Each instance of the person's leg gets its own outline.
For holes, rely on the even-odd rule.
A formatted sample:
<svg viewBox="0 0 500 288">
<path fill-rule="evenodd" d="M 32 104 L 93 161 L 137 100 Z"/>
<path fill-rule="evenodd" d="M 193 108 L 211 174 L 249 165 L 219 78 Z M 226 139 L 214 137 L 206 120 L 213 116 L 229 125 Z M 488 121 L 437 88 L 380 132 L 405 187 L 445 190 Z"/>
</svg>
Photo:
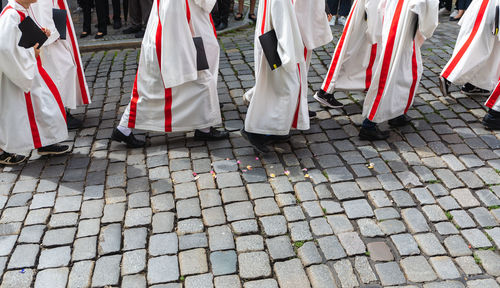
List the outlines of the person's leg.
<svg viewBox="0 0 500 288">
<path fill-rule="evenodd" d="M 83 0 L 81 1 L 83 13 L 83 32 L 81 36 L 84 37 L 85 37 L 91 33 L 91 0 Z"/>
<path fill-rule="evenodd" d="M 116 29 L 120 29 L 121 27 L 121 5 L 120 1 L 122 0 L 112 0 L 113 12 L 113 28 Z"/>
<path fill-rule="evenodd" d="M 140 4 L 141 6 L 141 15 L 143 23 L 143 27 L 146 27 L 149 17 L 153 3 L 153 0 L 141 0 Z"/>
<path fill-rule="evenodd" d="M 222 0 L 222 7 L 220 16 L 221 18 L 221 22 L 228 23 L 228 19 L 230 11 L 231 0 Z M 221 8 L 220 6 L 219 9 Z"/>
<path fill-rule="evenodd" d="M 256 0 L 250 0 L 250 8 L 249 13 L 255 14 L 255 12 Z"/>
<path fill-rule="evenodd" d="M 95 3 L 96 7 L 96 11 L 98 23 L 98 34 L 96 34 L 96 37 L 103 37 L 101 36 L 107 34 L 107 22 L 109 19 L 109 14 L 105 13 L 110 10 L 106 8 L 109 4 L 108 0 L 99 0 Z"/>
<path fill-rule="evenodd" d="M 335 16 L 336 15 L 337 15 L 339 8 L 338 10 L 339 6 L 339 1 L 341 0 L 329 0 L 328 3 L 330 8 L 331 14 Z"/>
<path fill-rule="evenodd" d="M 350 11 L 351 7 L 351 0 L 340 0 L 340 8 L 338 13 L 340 17 L 341 16 L 347 17 Z"/>
<path fill-rule="evenodd" d="M 140 0 L 128 0 L 129 10 L 130 26 L 122 31 L 125 34 L 134 34 L 142 30 L 142 14 Z"/>
</svg>

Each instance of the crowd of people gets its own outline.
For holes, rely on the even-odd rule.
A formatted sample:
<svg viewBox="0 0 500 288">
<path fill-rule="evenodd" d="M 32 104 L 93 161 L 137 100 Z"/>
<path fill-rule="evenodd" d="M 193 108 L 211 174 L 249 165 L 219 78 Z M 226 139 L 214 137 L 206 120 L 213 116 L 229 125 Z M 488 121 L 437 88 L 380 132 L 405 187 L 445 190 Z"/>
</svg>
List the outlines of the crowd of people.
<svg viewBox="0 0 500 288">
<path fill-rule="evenodd" d="M 78 128 L 83 124 L 71 116 L 68 110 L 90 103 L 90 96 L 85 79 L 74 28 L 69 13 L 62 31 L 54 19 L 53 9 L 69 10 L 66 0 L 10 0 L 0 15 L 0 91 L 0 163 L 13 165 L 25 161 L 27 153 L 34 149 L 41 155 L 55 155 L 70 152 L 70 146 L 58 144 L 67 139 L 69 129 Z M 223 0 L 155 0 L 151 8 L 150 18 L 144 34 L 138 68 L 130 101 L 111 137 L 115 141 L 123 142 L 130 148 L 144 147 L 146 142 L 135 137 L 132 129 L 162 132 L 195 131 L 194 138 L 204 141 L 226 139 L 230 133 L 216 128 L 222 122 L 217 87 L 220 48 L 214 28 L 225 22 L 214 23 L 211 14 Z M 331 63 L 322 85 L 313 97 L 325 107 L 340 108 L 344 105 L 335 98 L 335 91 L 366 91 L 363 109 L 363 122 L 358 137 L 367 140 L 381 140 L 389 137 L 389 131 L 381 131 L 376 124 L 387 121 L 393 128 L 408 125 L 411 120 L 406 114 L 412 105 L 423 70 L 420 48 L 426 39 L 430 38 L 438 24 L 439 0 L 355 0 L 345 20 L 345 27 L 333 53 Z M 269 144 L 288 140 L 292 129 L 309 130 L 311 115 L 307 100 L 309 68 L 313 50 L 332 41 L 333 37 L 329 24 L 333 15 L 323 1 L 297 0 L 260 0 L 256 17 L 254 52 L 256 85 L 244 94 L 244 101 L 249 105 L 242 134 L 259 153 L 270 152 Z M 450 85 L 462 85 L 461 91 L 468 95 L 491 95 L 485 105 L 490 108 L 482 123 L 489 129 L 500 129 L 500 43 L 498 11 L 500 0 L 474 0 L 462 17 L 460 30 L 453 55 L 439 77 L 441 91 L 446 97 Z M 48 40 L 25 49 L 17 44 L 24 35 L 17 26 L 29 18 L 33 20 Z M 142 27 L 145 13 L 140 12 L 142 19 L 136 27 Z"/>
</svg>

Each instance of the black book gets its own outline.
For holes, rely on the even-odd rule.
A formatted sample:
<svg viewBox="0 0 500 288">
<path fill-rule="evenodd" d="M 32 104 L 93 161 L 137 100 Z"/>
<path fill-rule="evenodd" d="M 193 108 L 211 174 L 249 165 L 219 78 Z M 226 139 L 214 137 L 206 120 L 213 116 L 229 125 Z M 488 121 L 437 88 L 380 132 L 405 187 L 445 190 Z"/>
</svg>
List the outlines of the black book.
<svg viewBox="0 0 500 288">
<path fill-rule="evenodd" d="M 494 35 L 498 35 L 499 34 L 500 18 L 500 6 L 496 6 L 495 11 L 495 17 L 494 32 L 493 30 Z"/>
<path fill-rule="evenodd" d="M 53 12 L 53 19 L 56 28 L 59 33 L 61 39 L 65 40 L 66 38 L 66 28 L 67 18 L 67 14 L 66 10 L 60 9 L 55 9 L 54 7 Z"/>
<path fill-rule="evenodd" d="M 267 32 L 260 36 L 259 35 L 259 40 L 263 50 L 265 56 L 272 70 L 274 70 L 281 66 L 282 64 L 277 48 L 278 48 L 278 41 L 277 36 L 275 30 L 270 30 L 272 31 Z"/>
<path fill-rule="evenodd" d="M 200 37 L 194 37 L 193 39 L 197 52 L 197 70 L 200 71 L 204 70 L 209 69 L 209 67 L 205 50 L 203 42 L 203 39 Z"/>
<path fill-rule="evenodd" d="M 34 47 L 37 42 L 40 49 L 47 39 L 48 39 L 44 32 L 38 27 L 31 17 L 27 16 L 18 26 L 22 33 L 21 38 L 18 45 L 25 48 L 29 48 Z"/>
</svg>

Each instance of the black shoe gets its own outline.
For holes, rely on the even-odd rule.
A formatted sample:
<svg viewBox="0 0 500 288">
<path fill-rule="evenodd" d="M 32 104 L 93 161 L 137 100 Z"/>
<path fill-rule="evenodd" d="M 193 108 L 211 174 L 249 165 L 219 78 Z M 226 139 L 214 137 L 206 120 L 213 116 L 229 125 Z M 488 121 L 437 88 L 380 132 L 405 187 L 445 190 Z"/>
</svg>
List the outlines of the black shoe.
<svg viewBox="0 0 500 288">
<path fill-rule="evenodd" d="M 227 139 L 229 136 L 229 132 L 225 131 L 220 131 L 213 127 L 210 127 L 210 132 L 206 133 L 201 131 L 201 130 L 196 129 L 195 131 L 194 138 L 197 140 L 206 140 L 204 141 L 216 140 Z"/>
<path fill-rule="evenodd" d="M 126 136 L 120 131 L 116 128 L 112 131 L 111 139 L 118 142 L 123 142 L 126 144 L 127 148 L 140 148 L 145 146 L 145 141 L 140 140 L 136 139 L 132 132 L 130 135 Z"/>
<path fill-rule="evenodd" d="M 497 112 L 491 109 L 490 109 L 488 113 L 485 116 L 482 121 L 482 124 L 487 128 L 493 130 L 500 130 L 500 112 Z"/>
<path fill-rule="evenodd" d="M 247 132 L 243 129 L 242 128 L 241 133 L 241 134 L 245 140 L 246 139 L 254 148 L 254 149 L 261 153 L 266 153 L 270 152 L 270 150 L 266 145 L 267 140 L 267 136 L 259 134 L 251 133 Z"/>
<path fill-rule="evenodd" d="M 314 111 L 309 111 L 309 118 L 313 118 L 317 116 L 317 113 Z"/>
<path fill-rule="evenodd" d="M 39 155 L 58 155 L 68 153 L 71 149 L 68 145 L 54 144 L 52 145 L 51 145 L 43 147 L 37 149 Z"/>
<path fill-rule="evenodd" d="M 267 139 L 266 145 L 267 144 L 278 143 L 282 142 L 286 142 L 290 140 L 290 134 L 286 135 L 270 135 L 266 137 Z"/>
<path fill-rule="evenodd" d="M 80 35 L 80 38 L 84 38 L 90 35 L 90 32 L 84 32 L 86 31 L 82 32 Z"/>
<path fill-rule="evenodd" d="M 378 126 L 375 126 L 375 127 L 371 129 L 362 127 L 360 130 L 359 135 L 360 139 L 365 140 L 373 141 L 380 140 L 384 140 L 388 138 L 391 132 L 387 131 L 383 131 L 379 130 Z"/>
<path fill-rule="evenodd" d="M 132 26 L 132 27 L 127 28 L 123 30 L 123 34 L 133 34 L 137 33 L 141 31 L 141 27 L 136 26 Z"/>
<path fill-rule="evenodd" d="M 83 121 L 80 120 L 76 118 L 71 114 L 68 111 L 66 114 L 67 126 L 68 130 L 77 129 L 81 128 L 83 125 Z"/>
<path fill-rule="evenodd" d="M 449 95 L 449 88 L 450 82 L 446 79 L 442 77 L 439 77 L 439 87 L 441 91 L 443 96 L 445 96 L 445 97 Z"/>
<path fill-rule="evenodd" d="M 27 158 L 26 156 L 14 154 L 13 153 L 3 152 L 4 153 L 0 154 L 0 164 L 7 165 L 16 165 L 21 163 L 24 162 Z"/>
<path fill-rule="evenodd" d="M 98 32 L 95 36 L 95 39 L 100 39 L 107 35 L 107 33 Z"/>
<path fill-rule="evenodd" d="M 142 30 L 140 31 L 135 34 L 135 38 L 143 38 L 145 34 L 145 32 L 146 31 Z"/>
<path fill-rule="evenodd" d="M 222 23 L 218 23 L 220 24 L 216 26 L 216 31 L 218 31 L 226 29 L 228 26 L 228 24 L 224 22 L 220 22 Z"/>
<path fill-rule="evenodd" d="M 113 24 L 113 29 L 117 30 L 122 28 L 122 24 L 121 21 L 115 21 Z"/>
<path fill-rule="evenodd" d="M 329 94 L 324 91 L 321 89 L 317 91 L 318 92 L 314 95 L 314 99 L 315 99 L 321 104 L 330 108 L 339 108 L 343 107 L 343 104 L 337 100 L 335 98 L 333 94 Z"/>
<path fill-rule="evenodd" d="M 454 22 L 458 21 L 462 18 L 461 17 L 455 18 L 456 17 L 451 17 L 450 16 L 449 21 Z"/>
<path fill-rule="evenodd" d="M 402 127 L 410 124 L 411 122 L 411 118 L 404 114 L 394 118 L 388 121 L 388 124 L 392 127 Z"/>
<path fill-rule="evenodd" d="M 490 95 L 490 91 L 477 87 L 469 83 L 467 83 L 461 87 L 461 92 L 469 96 L 488 96 Z"/>
</svg>

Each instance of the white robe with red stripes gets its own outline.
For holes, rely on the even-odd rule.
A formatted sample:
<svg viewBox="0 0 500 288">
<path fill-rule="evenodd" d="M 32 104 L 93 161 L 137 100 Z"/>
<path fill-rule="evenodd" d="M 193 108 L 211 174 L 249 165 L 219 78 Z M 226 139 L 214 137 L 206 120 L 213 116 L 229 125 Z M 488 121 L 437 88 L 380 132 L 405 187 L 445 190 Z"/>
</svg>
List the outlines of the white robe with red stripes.
<svg viewBox="0 0 500 288">
<path fill-rule="evenodd" d="M 431 37 L 438 24 L 438 0 L 386 0 L 380 4 L 379 8 L 384 10 L 380 58 L 364 102 L 363 111 L 363 116 L 373 122 L 380 123 L 405 114 L 412 105 L 423 70 L 420 47 L 426 39 Z"/>
<path fill-rule="evenodd" d="M 211 9 L 215 4 L 215 0 L 155 0 L 149 19 L 142 45 L 138 71 L 132 93 L 132 98 L 121 119 L 120 126 L 145 130 L 163 132 L 189 131 L 218 125 L 222 122 L 217 91 L 218 64 L 220 51 L 210 14 Z M 196 59 L 196 49 L 192 37 L 202 37 L 209 65 L 209 69 L 197 72 Z"/>
<path fill-rule="evenodd" d="M 497 84 L 491 95 L 486 102 L 485 105 L 490 108 L 498 112 L 500 112 L 500 79 L 499 79 Z"/>
<path fill-rule="evenodd" d="M 245 98 L 251 99 L 245 119 L 245 130 L 248 132 L 269 135 L 287 135 L 291 129 L 307 130 L 310 126 L 308 117 L 303 113 L 308 113 L 307 101 L 304 95 L 303 84 L 307 83 L 302 76 L 306 69 L 305 50 L 292 0 L 260 0 L 258 10 L 258 19 L 256 25 L 254 44 L 255 74 L 256 82 L 254 87 L 246 93 Z M 270 68 L 259 41 L 259 36 L 274 29 L 278 39 L 278 53 L 282 62 L 282 66 L 274 70 Z"/>
<path fill-rule="evenodd" d="M 382 15 L 383 9 L 378 9 L 379 0 L 355 0 L 353 4 L 345 25 L 343 33 L 335 49 L 329 69 L 321 88 L 324 91 L 332 95 L 334 91 L 366 91 L 370 87 L 373 72 L 379 55 L 377 47 L 381 47 L 376 43 L 381 41 Z"/>
<path fill-rule="evenodd" d="M 15 1 L 10 1 L 3 11 L 0 17 L 0 129 L 0 149 L 12 153 L 26 153 L 33 149 L 61 142 L 67 139 L 68 135 L 65 119 L 65 113 L 62 100 L 56 86 L 44 69 L 40 58 L 35 58 L 34 49 L 26 49 L 18 46 L 21 35 L 18 25 L 28 15 L 28 11 Z"/>
<path fill-rule="evenodd" d="M 307 103 L 308 90 L 308 76 L 313 50 L 329 43 L 334 39 L 329 25 L 327 16 L 325 12 L 325 1 L 295 0 L 294 6 L 301 35 L 305 47 L 304 51 L 305 59 L 305 70 L 301 74 L 301 102 Z M 309 121 L 308 106 L 306 105 L 300 105 L 301 110 L 299 111 L 297 121 L 302 122 Z"/>
<path fill-rule="evenodd" d="M 480 88 L 490 91 L 494 88 L 500 76 L 500 35 L 494 35 L 493 31 L 495 19 L 495 7 L 500 4 L 500 0 L 474 0 L 463 15 L 459 23 L 461 26 L 452 57 L 442 71 L 441 76 L 453 83 L 459 85 L 470 83 Z"/>
<path fill-rule="evenodd" d="M 73 109 L 81 105 L 90 103 L 90 96 L 88 87 L 86 81 L 76 36 L 68 5 L 65 0 L 39 0 L 30 7 L 38 23 L 51 31 L 51 35 L 48 40 L 44 45 L 41 52 L 41 57 L 45 68 L 55 82 L 61 94 L 65 107 Z M 59 38 L 60 35 L 56 29 L 52 16 L 52 8 L 67 10 L 66 36 L 65 40 Z"/>
</svg>

